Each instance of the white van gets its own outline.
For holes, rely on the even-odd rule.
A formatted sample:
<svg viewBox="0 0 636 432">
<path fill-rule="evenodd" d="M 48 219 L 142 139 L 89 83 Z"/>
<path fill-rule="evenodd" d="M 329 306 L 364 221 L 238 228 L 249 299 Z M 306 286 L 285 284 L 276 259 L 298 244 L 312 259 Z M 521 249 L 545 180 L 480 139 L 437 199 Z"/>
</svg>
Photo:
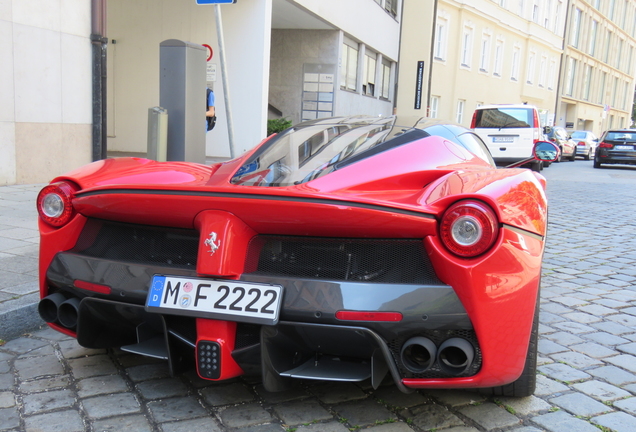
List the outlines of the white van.
<svg viewBox="0 0 636 432">
<path fill-rule="evenodd" d="M 525 104 L 509 105 L 485 105 L 477 107 L 472 118 L 471 128 L 487 145 L 495 162 L 499 165 L 510 164 L 532 156 L 532 151 L 534 143 L 543 139 L 543 131 L 540 124 L 538 109 L 534 106 Z M 531 167 L 537 171 L 541 169 L 540 161 Z"/>
</svg>

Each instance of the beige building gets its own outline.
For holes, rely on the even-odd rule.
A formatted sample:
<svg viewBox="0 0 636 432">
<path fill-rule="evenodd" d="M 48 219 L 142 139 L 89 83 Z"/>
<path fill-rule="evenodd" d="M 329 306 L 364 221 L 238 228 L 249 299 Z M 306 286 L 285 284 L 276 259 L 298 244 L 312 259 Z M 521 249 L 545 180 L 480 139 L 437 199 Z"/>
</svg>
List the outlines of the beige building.
<svg viewBox="0 0 636 432">
<path fill-rule="evenodd" d="M 561 71 L 561 88 L 557 123 L 569 129 L 590 130 L 598 135 L 608 128 L 630 127 L 635 85 L 634 70 L 636 39 L 636 0 L 571 0 L 571 8 L 569 14 L 569 24 L 565 36 L 566 46 Z"/>
<path fill-rule="evenodd" d="M 401 114 L 424 115 L 452 120 L 469 127 L 475 107 L 483 104 L 526 103 L 537 106 L 542 114 L 542 124 L 563 126 L 569 129 L 587 129 L 599 134 L 606 128 L 629 126 L 634 92 L 633 62 L 634 32 L 636 25 L 635 0 L 442 0 L 427 2 L 405 0 L 398 84 L 397 112 Z"/>
</svg>

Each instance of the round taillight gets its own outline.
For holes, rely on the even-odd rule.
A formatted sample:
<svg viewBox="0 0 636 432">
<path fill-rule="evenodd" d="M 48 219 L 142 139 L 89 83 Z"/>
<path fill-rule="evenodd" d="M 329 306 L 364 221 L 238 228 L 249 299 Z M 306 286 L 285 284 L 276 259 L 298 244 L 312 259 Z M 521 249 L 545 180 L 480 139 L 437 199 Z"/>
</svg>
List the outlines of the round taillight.
<svg viewBox="0 0 636 432">
<path fill-rule="evenodd" d="M 63 226 L 71 220 L 75 213 L 72 203 L 72 199 L 76 190 L 74 186 L 65 182 L 59 182 L 48 185 L 41 190 L 37 198 L 37 209 L 39 214 L 43 221 L 52 226 L 57 227 Z"/>
<path fill-rule="evenodd" d="M 483 202 L 471 200 L 464 200 L 453 204 L 444 214 L 440 223 L 440 236 L 443 243 L 449 251 L 461 257 L 472 258 L 480 255 L 489 250 L 496 240 L 498 233 L 498 224 L 496 216 L 492 209 Z"/>
</svg>

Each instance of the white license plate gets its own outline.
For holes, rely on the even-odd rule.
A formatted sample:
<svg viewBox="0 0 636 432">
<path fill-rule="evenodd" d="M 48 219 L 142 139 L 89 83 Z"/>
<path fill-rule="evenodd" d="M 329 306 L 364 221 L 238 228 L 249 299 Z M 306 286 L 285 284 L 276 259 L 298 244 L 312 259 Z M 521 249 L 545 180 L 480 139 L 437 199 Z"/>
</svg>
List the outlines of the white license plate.
<svg viewBox="0 0 636 432">
<path fill-rule="evenodd" d="M 247 282 L 171 276 L 154 275 L 151 284 L 146 303 L 146 310 L 153 312 L 207 318 L 273 325 L 277 324 L 282 301 L 282 287 L 277 285 L 269 285 Z"/>
<path fill-rule="evenodd" d="M 504 136 L 502 137 L 493 137 L 493 143 L 510 143 L 514 142 L 514 137 L 508 137 Z"/>
<path fill-rule="evenodd" d="M 629 145 L 616 145 L 614 148 L 617 150 L 633 150 L 633 146 Z"/>
</svg>

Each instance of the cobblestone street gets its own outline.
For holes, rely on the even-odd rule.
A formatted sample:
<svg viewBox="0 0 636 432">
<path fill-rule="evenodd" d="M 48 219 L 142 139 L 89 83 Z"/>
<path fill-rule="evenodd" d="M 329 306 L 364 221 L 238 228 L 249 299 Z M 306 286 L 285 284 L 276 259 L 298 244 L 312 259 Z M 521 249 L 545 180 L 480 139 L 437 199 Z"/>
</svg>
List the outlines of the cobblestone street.
<svg viewBox="0 0 636 432">
<path fill-rule="evenodd" d="M 368 382 L 358 384 L 303 381 L 293 390 L 280 393 L 267 393 L 258 382 L 241 379 L 222 384 L 201 380 L 193 374 L 169 377 L 166 364 L 116 350 L 91 350 L 80 347 L 74 340 L 45 327 L 10 340 L 0 347 L 0 431 L 123 431 L 207 431 L 265 432 L 298 431 L 344 432 L 357 429 L 373 432 L 441 431 L 448 432 L 504 431 L 525 432 L 564 432 L 636 432 L 636 221 L 636 167 L 593 169 L 591 160 L 554 164 L 542 172 L 548 180 L 549 213 L 550 221 L 543 270 L 541 300 L 538 385 L 534 396 L 526 398 L 483 398 L 478 392 L 437 390 L 402 394 L 390 383 L 374 391 Z"/>
</svg>

